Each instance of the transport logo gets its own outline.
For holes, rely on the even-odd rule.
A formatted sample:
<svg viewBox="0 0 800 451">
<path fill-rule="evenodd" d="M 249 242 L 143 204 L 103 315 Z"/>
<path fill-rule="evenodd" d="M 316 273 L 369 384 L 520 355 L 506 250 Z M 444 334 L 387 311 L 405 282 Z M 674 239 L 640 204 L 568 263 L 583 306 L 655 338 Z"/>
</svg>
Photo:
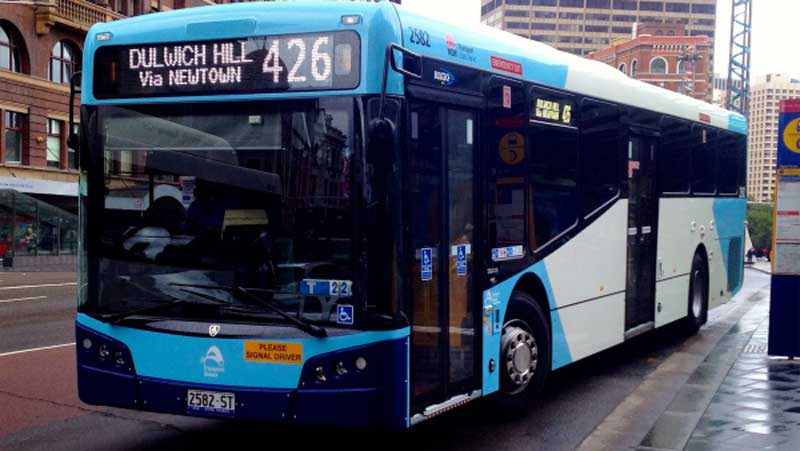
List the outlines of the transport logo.
<svg viewBox="0 0 800 451">
<path fill-rule="evenodd" d="M 441 84 L 443 86 L 451 86 L 457 81 L 453 73 L 446 69 L 439 69 L 434 71 L 434 80 Z"/>
<path fill-rule="evenodd" d="M 217 378 L 219 374 L 224 372 L 224 358 L 220 349 L 216 346 L 211 346 L 207 351 L 205 356 L 200 359 L 200 362 L 203 366 L 203 373 L 205 377 Z"/>
<path fill-rule="evenodd" d="M 800 118 L 790 121 L 784 129 L 782 135 L 783 140 L 785 145 L 791 152 L 796 153 L 800 153 Z"/>
<path fill-rule="evenodd" d="M 219 325 L 213 324 L 209 326 L 209 333 L 210 337 L 215 337 L 219 333 L 221 328 Z"/>
</svg>

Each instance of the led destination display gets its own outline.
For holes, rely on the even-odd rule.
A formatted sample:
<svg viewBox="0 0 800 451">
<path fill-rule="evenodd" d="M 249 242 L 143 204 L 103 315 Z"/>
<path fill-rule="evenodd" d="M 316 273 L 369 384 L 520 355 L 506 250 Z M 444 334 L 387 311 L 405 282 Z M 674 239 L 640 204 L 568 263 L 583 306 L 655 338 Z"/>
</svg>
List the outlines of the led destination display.
<svg viewBox="0 0 800 451">
<path fill-rule="evenodd" d="M 360 57 L 360 39 L 354 31 L 257 37 L 196 42 L 188 42 L 102 47 L 97 51 L 94 94 L 98 99 L 186 95 L 252 93 L 292 91 L 353 89 L 359 85 Z"/>
</svg>

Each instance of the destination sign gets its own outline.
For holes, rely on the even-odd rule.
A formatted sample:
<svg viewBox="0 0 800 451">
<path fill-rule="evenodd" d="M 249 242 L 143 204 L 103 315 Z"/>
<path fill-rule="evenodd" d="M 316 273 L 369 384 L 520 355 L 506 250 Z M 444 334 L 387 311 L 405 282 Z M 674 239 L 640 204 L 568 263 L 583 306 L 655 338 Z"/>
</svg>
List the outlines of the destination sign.
<svg viewBox="0 0 800 451">
<path fill-rule="evenodd" d="M 567 125 L 573 125 L 573 103 L 564 99 L 556 99 L 540 97 L 535 97 L 533 103 L 531 113 L 532 119 L 542 121 Z"/>
<path fill-rule="evenodd" d="M 186 95 L 255 93 L 297 91 L 355 89 L 360 83 L 360 39 L 354 31 L 293 35 L 252 37 L 248 38 L 123 46 L 107 46 L 99 48 L 95 58 L 94 95 L 98 99 Z"/>
</svg>

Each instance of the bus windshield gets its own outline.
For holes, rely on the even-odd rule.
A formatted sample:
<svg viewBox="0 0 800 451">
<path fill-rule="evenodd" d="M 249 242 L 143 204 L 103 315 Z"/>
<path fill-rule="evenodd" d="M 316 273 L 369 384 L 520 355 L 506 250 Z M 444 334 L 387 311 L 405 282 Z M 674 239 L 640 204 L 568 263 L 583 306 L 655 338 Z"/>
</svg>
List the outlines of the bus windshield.
<svg viewBox="0 0 800 451">
<path fill-rule="evenodd" d="M 89 186 L 102 186 L 102 200 L 90 201 L 89 214 L 96 227 L 90 245 L 98 294 L 91 311 L 113 315 L 156 308 L 161 316 L 191 318 L 206 315 L 209 309 L 185 307 L 209 305 L 208 299 L 235 305 L 251 303 L 226 287 L 242 287 L 305 322 L 335 322 L 336 303 L 351 303 L 349 296 L 353 278 L 353 212 L 350 169 L 353 152 L 354 99 L 341 97 L 305 101 L 228 104 L 191 104 L 136 107 L 99 106 L 97 134 L 92 141 L 101 149 L 91 149 L 92 159 L 99 163 L 102 154 L 103 179 Z M 341 291 L 324 296 L 300 289 L 310 281 L 325 281 Z M 175 308 L 157 309 L 158 303 L 173 303 Z M 265 318 L 264 311 L 253 317 Z"/>
</svg>

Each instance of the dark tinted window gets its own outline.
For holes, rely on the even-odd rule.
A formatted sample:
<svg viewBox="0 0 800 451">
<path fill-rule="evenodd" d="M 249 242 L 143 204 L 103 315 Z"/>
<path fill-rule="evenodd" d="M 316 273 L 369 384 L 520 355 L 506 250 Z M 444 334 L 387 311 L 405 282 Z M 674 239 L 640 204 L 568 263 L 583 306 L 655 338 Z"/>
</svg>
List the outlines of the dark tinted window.
<svg viewBox="0 0 800 451">
<path fill-rule="evenodd" d="M 539 249 L 576 224 L 579 210 L 577 187 L 578 172 L 577 167 L 577 143 L 578 133 L 576 128 L 560 125 L 548 125 L 538 122 L 529 129 L 527 134 L 531 173 L 530 177 L 533 220 L 533 238 L 532 249 Z M 532 99 L 559 97 L 562 105 L 567 105 L 572 102 L 565 96 L 553 95 L 546 91 L 541 92 L 533 91 Z"/>
<path fill-rule="evenodd" d="M 738 193 L 739 161 L 739 154 L 737 146 L 739 142 L 735 134 L 728 132 L 720 132 L 717 146 L 718 152 L 718 190 L 719 194 L 728 195 L 734 195 Z"/>
<path fill-rule="evenodd" d="M 692 134 L 692 180 L 693 192 L 696 194 L 714 194 L 716 191 L 716 155 L 714 142 L 716 141 L 716 132 L 699 126 L 694 126 Z"/>
<path fill-rule="evenodd" d="M 530 157 L 526 151 L 525 127 L 528 121 L 526 110 L 526 98 L 524 88 L 519 84 L 495 80 L 489 90 L 489 120 L 485 133 L 490 144 L 489 148 L 494 150 L 488 157 L 489 168 L 488 173 L 489 192 L 488 203 L 490 248 L 495 248 L 525 244 L 526 191 L 526 179 Z M 509 89 L 511 94 L 511 104 L 504 103 L 504 93 Z"/>
<path fill-rule="evenodd" d="M 620 117 L 619 108 L 615 105 L 597 101 L 584 100 L 581 111 L 579 126 L 581 134 L 580 159 L 581 170 L 582 212 L 584 216 L 589 215 L 617 196 L 619 190 L 620 170 L 619 121 Z"/>
<path fill-rule="evenodd" d="M 692 8 L 692 13 L 710 14 L 714 14 L 715 12 L 715 5 L 711 4 L 693 4 L 691 10 Z"/>
<path fill-rule="evenodd" d="M 679 3 L 671 3 L 667 2 L 665 6 L 666 6 L 666 11 L 669 12 L 689 12 L 690 5 L 689 4 Z"/>
<path fill-rule="evenodd" d="M 584 7 L 584 0 L 560 0 L 560 6 L 565 7 Z"/>
<path fill-rule="evenodd" d="M 740 192 L 739 194 L 746 198 L 746 188 L 747 166 L 747 137 L 744 135 L 736 135 L 737 145 L 736 143 L 738 157 L 739 161 L 738 170 L 737 182 Z"/>
<path fill-rule="evenodd" d="M 532 4 L 534 5 L 541 6 L 556 6 L 557 4 L 557 0 L 532 0 Z"/>
<path fill-rule="evenodd" d="M 639 7 L 641 11 L 663 11 L 663 2 L 644 1 L 640 1 Z"/>
<path fill-rule="evenodd" d="M 671 119 L 665 119 L 662 126 L 662 144 L 659 151 L 658 161 L 661 189 L 662 193 L 671 193 L 686 194 L 690 191 L 691 177 L 691 158 L 692 140 L 691 127 L 690 122 Z"/>
<path fill-rule="evenodd" d="M 632 10 L 637 10 L 637 2 L 634 0 L 614 0 L 613 5 L 613 9 Z"/>
</svg>

